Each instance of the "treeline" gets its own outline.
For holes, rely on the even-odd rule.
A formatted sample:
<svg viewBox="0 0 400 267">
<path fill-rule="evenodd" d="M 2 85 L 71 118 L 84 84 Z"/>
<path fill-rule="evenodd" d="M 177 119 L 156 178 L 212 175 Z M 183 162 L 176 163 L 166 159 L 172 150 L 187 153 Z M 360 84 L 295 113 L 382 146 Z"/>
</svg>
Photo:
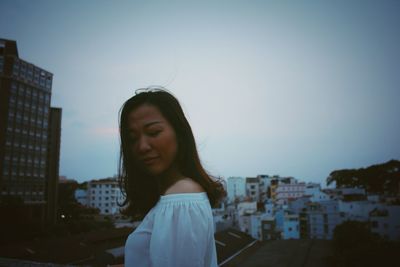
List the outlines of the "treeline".
<svg viewBox="0 0 400 267">
<path fill-rule="evenodd" d="M 337 188 L 346 187 L 363 187 L 367 192 L 381 194 L 387 193 L 388 194 L 395 195 L 399 193 L 400 181 L 400 161 L 396 160 L 391 160 L 382 164 L 373 165 L 366 168 L 354 169 L 348 169 L 336 170 L 330 173 L 326 180 L 327 180 L 327 186 L 335 182 Z"/>
</svg>

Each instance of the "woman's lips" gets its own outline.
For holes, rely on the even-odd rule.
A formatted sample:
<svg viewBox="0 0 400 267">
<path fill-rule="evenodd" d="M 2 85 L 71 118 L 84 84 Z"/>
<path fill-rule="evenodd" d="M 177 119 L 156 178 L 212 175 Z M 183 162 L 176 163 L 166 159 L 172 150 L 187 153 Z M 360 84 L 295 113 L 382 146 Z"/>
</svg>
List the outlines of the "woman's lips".
<svg viewBox="0 0 400 267">
<path fill-rule="evenodd" d="M 154 161 L 157 161 L 158 157 L 151 157 L 143 159 L 143 163 L 147 165 L 150 165 L 156 162 Z"/>
</svg>

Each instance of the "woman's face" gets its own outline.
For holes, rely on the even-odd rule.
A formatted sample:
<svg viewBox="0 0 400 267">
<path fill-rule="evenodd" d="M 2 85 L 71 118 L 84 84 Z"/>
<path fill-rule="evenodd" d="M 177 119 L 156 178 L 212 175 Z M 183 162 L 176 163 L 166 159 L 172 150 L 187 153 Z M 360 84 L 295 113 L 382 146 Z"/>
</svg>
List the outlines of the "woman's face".
<svg viewBox="0 0 400 267">
<path fill-rule="evenodd" d="M 150 104 L 143 104 L 130 112 L 128 116 L 128 127 L 130 135 L 130 142 L 133 155 L 136 162 L 143 167 L 145 171 L 154 176 L 165 175 L 169 176 L 173 175 L 177 175 L 177 171 L 175 163 L 176 154 L 178 149 L 175 131 L 168 121 L 164 117 L 161 113 L 158 108 Z"/>
</svg>

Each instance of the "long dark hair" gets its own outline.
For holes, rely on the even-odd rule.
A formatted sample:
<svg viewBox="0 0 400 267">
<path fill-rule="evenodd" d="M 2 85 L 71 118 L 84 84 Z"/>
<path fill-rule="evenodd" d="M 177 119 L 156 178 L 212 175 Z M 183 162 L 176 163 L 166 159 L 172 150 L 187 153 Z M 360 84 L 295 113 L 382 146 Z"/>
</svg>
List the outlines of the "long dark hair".
<svg viewBox="0 0 400 267">
<path fill-rule="evenodd" d="M 201 185 L 207 193 L 211 205 L 215 206 L 226 194 L 221 182 L 217 179 L 211 177 L 202 166 L 197 150 L 195 140 L 190 126 L 178 101 L 171 93 L 162 88 L 148 88 L 138 92 L 124 103 L 120 111 L 120 119 L 119 123 L 120 137 L 119 184 L 122 191 L 125 197 L 125 201 L 120 205 L 126 207 L 121 211 L 125 214 L 133 216 L 136 218 L 143 218 L 152 207 L 156 204 L 160 197 L 161 193 L 155 178 L 143 172 L 139 166 L 135 166 L 137 162 L 133 159 L 131 147 L 129 141 L 128 116 L 131 111 L 144 104 L 149 104 L 158 108 L 161 113 L 172 126 L 176 134 L 178 151 L 176 157 L 176 163 L 182 175 L 189 177 Z"/>
</svg>

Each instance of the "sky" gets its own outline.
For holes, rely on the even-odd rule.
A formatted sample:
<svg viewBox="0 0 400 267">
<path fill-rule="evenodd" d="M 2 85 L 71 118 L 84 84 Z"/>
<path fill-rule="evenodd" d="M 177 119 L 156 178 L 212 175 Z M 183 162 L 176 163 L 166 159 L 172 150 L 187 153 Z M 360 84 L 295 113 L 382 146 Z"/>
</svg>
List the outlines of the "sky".
<svg viewBox="0 0 400 267">
<path fill-rule="evenodd" d="M 134 94 L 136 89 L 156 85 L 164 86 L 178 98 L 193 129 L 201 159 L 205 167 L 212 175 L 226 178 L 230 176 L 254 177 L 259 174 L 291 176 L 303 181 L 324 183 L 330 173 L 336 169 L 359 168 L 400 158 L 400 87 L 400 1 L 237 1 L 233 0 L 199 1 L 57 1 L 0 0 L 0 38 L 16 40 L 20 58 L 54 73 L 51 105 L 63 108 L 60 165 L 60 174 L 80 181 L 108 177 L 117 174 L 119 152 L 118 113 L 123 103 Z"/>
</svg>

